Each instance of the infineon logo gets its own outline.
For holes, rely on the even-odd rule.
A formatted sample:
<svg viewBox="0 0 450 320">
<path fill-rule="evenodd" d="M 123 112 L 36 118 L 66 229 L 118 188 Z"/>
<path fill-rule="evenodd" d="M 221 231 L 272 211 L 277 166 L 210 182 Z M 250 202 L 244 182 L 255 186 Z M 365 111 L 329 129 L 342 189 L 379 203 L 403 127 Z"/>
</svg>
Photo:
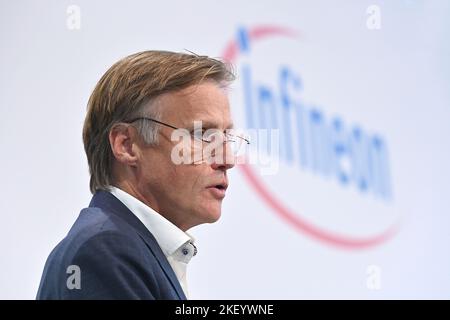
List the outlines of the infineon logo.
<svg viewBox="0 0 450 320">
<path fill-rule="evenodd" d="M 239 166 L 246 179 L 267 205 L 279 216 L 302 233 L 333 246 L 351 249 L 362 249 L 383 243 L 397 232 L 399 223 L 395 210 L 387 140 L 382 135 L 365 129 L 363 125 L 350 123 L 343 114 L 327 113 L 327 106 L 320 105 L 320 101 L 307 101 L 307 79 L 303 79 L 299 66 L 301 37 L 297 31 L 275 26 L 258 26 L 249 29 L 239 28 L 236 38 L 228 43 L 221 57 L 236 66 L 238 77 L 234 105 L 239 107 L 234 111 L 235 119 L 248 129 L 257 130 L 276 130 L 279 134 L 280 168 L 275 175 L 262 175 L 256 166 L 248 162 Z"/>
</svg>

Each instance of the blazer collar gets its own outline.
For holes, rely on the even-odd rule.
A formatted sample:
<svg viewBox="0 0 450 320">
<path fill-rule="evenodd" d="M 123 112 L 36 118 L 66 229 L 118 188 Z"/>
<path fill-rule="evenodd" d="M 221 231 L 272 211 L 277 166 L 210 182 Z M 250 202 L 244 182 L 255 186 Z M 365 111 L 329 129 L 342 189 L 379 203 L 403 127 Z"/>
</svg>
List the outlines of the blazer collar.
<svg viewBox="0 0 450 320">
<path fill-rule="evenodd" d="M 147 228 L 142 223 L 124 204 L 108 191 L 98 190 L 93 196 L 89 205 L 89 207 L 97 207 L 114 214 L 119 217 L 131 226 L 140 236 L 145 242 L 156 258 L 159 264 L 175 290 L 180 299 L 186 300 L 186 297 L 175 274 L 168 261 L 157 242 L 155 238 Z"/>
</svg>

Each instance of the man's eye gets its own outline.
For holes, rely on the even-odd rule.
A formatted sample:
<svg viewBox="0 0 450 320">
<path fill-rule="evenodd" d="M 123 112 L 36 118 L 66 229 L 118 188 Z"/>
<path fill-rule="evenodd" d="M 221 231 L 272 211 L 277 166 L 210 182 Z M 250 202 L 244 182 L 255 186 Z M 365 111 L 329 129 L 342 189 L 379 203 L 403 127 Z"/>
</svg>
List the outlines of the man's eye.
<svg viewBox="0 0 450 320">
<path fill-rule="evenodd" d="M 193 136 L 197 139 L 202 139 L 204 135 L 205 131 L 204 129 L 200 130 L 194 130 L 193 132 Z"/>
<path fill-rule="evenodd" d="M 210 129 L 204 134 L 204 138 L 209 141 L 210 141 L 223 138 L 223 133 L 221 130 L 217 129 Z"/>
</svg>

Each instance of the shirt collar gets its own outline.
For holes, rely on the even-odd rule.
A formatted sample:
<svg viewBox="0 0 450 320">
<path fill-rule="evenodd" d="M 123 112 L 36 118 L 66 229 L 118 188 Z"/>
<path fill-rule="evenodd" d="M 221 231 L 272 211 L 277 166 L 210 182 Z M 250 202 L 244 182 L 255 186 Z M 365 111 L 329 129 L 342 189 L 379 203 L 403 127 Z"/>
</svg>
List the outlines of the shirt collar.
<svg viewBox="0 0 450 320">
<path fill-rule="evenodd" d="M 151 208 L 142 202 L 126 192 L 116 187 L 112 186 L 108 190 L 127 207 L 144 225 L 153 235 L 161 248 L 166 257 L 173 255 L 176 252 L 188 243 L 192 243 L 196 240 L 192 236 L 180 229 L 168 220 Z"/>
</svg>

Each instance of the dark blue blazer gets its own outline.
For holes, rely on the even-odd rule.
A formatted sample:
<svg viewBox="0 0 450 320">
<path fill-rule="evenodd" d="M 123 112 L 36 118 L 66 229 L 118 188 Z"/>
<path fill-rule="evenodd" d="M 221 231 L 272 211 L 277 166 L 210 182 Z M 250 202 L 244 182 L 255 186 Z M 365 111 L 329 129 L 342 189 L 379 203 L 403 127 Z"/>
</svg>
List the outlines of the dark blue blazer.
<svg viewBox="0 0 450 320">
<path fill-rule="evenodd" d="M 110 193 L 106 191 L 97 191 L 93 197 L 88 208 L 83 209 L 66 237 L 56 246 L 47 259 L 37 295 L 37 299 L 168 299 L 185 300 L 186 298 L 174 272 L 154 237 L 140 221 L 123 203 Z"/>
</svg>

